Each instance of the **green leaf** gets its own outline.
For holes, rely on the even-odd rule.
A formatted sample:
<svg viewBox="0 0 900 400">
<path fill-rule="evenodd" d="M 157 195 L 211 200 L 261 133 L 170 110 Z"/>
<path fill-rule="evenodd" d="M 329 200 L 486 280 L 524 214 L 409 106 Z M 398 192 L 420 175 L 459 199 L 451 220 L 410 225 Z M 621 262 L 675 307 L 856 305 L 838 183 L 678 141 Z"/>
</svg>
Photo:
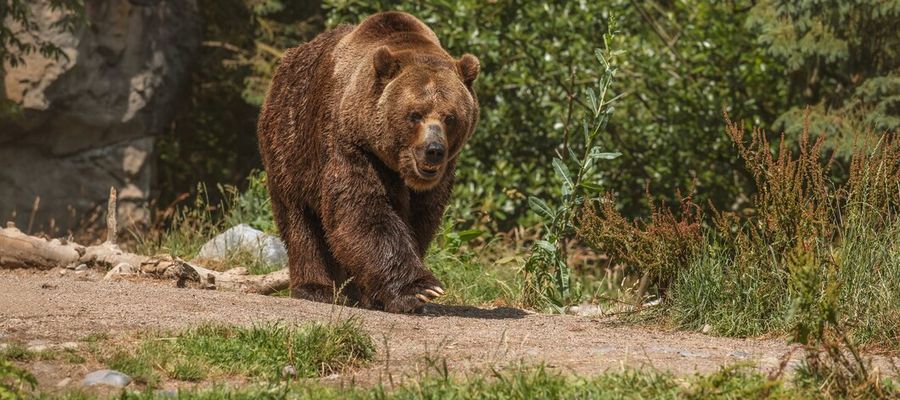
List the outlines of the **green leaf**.
<svg viewBox="0 0 900 400">
<path fill-rule="evenodd" d="M 568 167 L 564 164 L 562 160 L 558 158 L 553 158 L 553 164 L 554 168 L 559 176 L 563 179 L 568 187 L 572 187 L 573 184 Z"/>
<path fill-rule="evenodd" d="M 545 251 L 551 253 L 555 253 L 557 249 L 556 246 L 545 240 L 539 240 L 535 242 L 536 246 Z"/>
<path fill-rule="evenodd" d="M 528 198 L 529 205 L 531 209 L 548 220 L 552 220 L 555 218 L 555 214 L 545 201 L 539 198 L 532 196 Z"/>
<path fill-rule="evenodd" d="M 600 193 L 604 191 L 604 188 L 599 184 L 587 181 L 583 181 L 581 184 L 582 187 L 588 190 L 596 193 Z"/>
<path fill-rule="evenodd" d="M 589 153 L 589 158 L 597 160 L 611 160 L 619 157 L 623 154 L 619 152 L 602 152 L 599 147 L 596 147 L 591 149 Z"/>
<path fill-rule="evenodd" d="M 458 232 L 458 236 L 461 241 L 467 242 L 481 236 L 484 232 L 480 230 L 476 229 L 469 229 Z"/>
<path fill-rule="evenodd" d="M 582 162 L 574 151 L 571 146 L 568 146 L 567 148 L 569 156 L 574 162 L 579 164 Z"/>
<path fill-rule="evenodd" d="M 586 118 L 582 120 L 583 129 L 584 141 L 585 143 L 589 143 L 590 139 L 590 129 L 588 120 Z"/>
<path fill-rule="evenodd" d="M 599 108 L 595 91 L 594 92 L 593 88 L 588 88 L 587 91 L 588 98 L 591 109 L 592 114 L 595 115 L 599 112 Z"/>
<path fill-rule="evenodd" d="M 603 54 L 602 50 L 598 48 L 599 49 L 595 49 L 595 55 L 599 61 L 603 64 L 605 69 L 609 69 L 609 64 Z M 605 38 L 604 36 L 604 40 L 605 42 Z"/>
</svg>

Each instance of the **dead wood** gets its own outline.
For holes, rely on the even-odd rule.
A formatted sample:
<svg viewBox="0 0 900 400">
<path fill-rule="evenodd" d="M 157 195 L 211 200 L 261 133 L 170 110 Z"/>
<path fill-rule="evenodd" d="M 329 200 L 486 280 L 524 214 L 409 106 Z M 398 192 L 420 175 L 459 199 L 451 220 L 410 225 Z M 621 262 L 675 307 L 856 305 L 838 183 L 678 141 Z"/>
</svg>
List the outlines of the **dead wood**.
<svg viewBox="0 0 900 400">
<path fill-rule="evenodd" d="M 288 287 L 288 274 L 286 268 L 264 275 L 248 275 L 246 268 L 234 268 L 223 272 L 211 270 L 169 255 L 144 256 L 124 251 L 115 244 L 114 235 L 108 235 L 108 241 L 94 246 L 85 246 L 56 239 L 50 240 L 25 234 L 10 223 L 0 231 L 0 268 L 29 268 L 44 269 L 73 267 L 83 264 L 89 267 L 99 268 L 108 271 L 104 279 L 115 279 L 132 276 L 136 276 L 173 281 L 177 287 L 195 287 L 207 289 L 225 290 L 268 295 Z"/>
</svg>

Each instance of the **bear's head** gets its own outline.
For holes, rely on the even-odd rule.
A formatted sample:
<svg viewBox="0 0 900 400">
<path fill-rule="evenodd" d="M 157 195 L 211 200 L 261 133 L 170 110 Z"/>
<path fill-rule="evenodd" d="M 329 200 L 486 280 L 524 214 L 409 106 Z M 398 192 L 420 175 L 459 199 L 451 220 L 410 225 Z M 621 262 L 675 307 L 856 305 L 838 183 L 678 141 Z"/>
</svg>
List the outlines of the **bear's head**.
<svg viewBox="0 0 900 400">
<path fill-rule="evenodd" d="M 414 190 L 423 191 L 433 188 L 442 178 L 473 132 L 479 116 L 478 103 L 472 85 L 479 72 L 479 60 L 468 53 L 457 60 L 444 55 L 422 54 L 407 51 L 395 53 L 385 47 L 380 47 L 374 54 L 373 65 L 376 78 L 376 89 L 379 93 L 376 118 L 382 125 L 382 135 L 375 139 L 375 146 L 382 161 L 399 173 L 406 185 Z"/>
</svg>

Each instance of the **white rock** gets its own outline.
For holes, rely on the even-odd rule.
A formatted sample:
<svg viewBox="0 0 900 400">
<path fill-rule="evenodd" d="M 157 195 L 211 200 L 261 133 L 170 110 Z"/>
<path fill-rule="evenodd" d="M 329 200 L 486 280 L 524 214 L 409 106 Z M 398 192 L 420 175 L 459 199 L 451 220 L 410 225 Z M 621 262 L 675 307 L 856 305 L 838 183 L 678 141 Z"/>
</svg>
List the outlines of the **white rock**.
<svg viewBox="0 0 900 400">
<path fill-rule="evenodd" d="M 599 305 L 589 304 L 581 304 L 583 305 L 572 306 L 568 307 L 566 311 L 569 314 L 581 316 L 603 316 L 603 309 Z"/>
<path fill-rule="evenodd" d="M 239 251 L 247 252 L 257 257 L 261 261 L 267 264 L 278 265 L 284 265 L 287 261 L 287 253 L 284 245 L 279 238 L 255 229 L 245 224 L 239 224 L 218 235 L 202 246 L 197 257 L 216 260 L 225 259 L 229 254 Z"/>
<path fill-rule="evenodd" d="M 106 370 L 99 370 L 88 374 L 82 382 L 83 386 L 106 385 L 118 387 L 123 387 L 128 385 L 133 379 L 127 375 L 117 371 L 105 369 Z"/>
<path fill-rule="evenodd" d="M 107 272 L 103 279 L 106 280 L 110 280 L 115 279 L 122 275 L 128 275 L 138 273 L 135 267 L 130 264 L 126 263 L 120 263 L 115 266 Z M 81 274 L 85 273 L 85 270 L 81 271 L 76 271 L 76 274 Z"/>
</svg>

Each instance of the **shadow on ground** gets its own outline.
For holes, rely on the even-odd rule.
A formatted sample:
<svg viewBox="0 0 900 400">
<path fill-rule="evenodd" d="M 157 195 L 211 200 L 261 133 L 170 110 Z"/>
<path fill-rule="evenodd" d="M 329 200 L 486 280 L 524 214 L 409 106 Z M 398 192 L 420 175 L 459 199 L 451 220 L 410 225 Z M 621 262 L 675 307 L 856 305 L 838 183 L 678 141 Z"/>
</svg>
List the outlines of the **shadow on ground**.
<svg viewBox="0 0 900 400">
<path fill-rule="evenodd" d="M 490 309 L 485 309 L 471 306 L 457 305 L 428 304 L 423 310 L 422 315 L 431 316 L 446 316 L 481 319 L 515 319 L 522 318 L 530 314 L 522 309 L 507 307 L 502 307 Z"/>
</svg>

